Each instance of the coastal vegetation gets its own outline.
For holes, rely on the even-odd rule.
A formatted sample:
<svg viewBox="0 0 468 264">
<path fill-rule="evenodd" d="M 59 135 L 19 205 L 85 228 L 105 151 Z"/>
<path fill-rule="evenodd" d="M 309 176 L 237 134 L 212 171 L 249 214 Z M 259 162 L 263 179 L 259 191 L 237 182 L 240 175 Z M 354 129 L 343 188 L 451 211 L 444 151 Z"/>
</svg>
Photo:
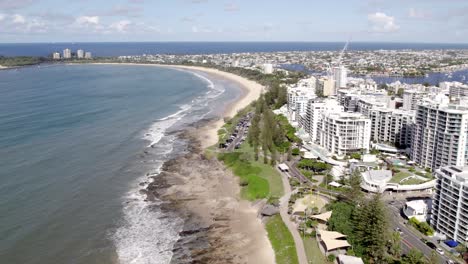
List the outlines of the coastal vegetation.
<svg viewBox="0 0 468 264">
<path fill-rule="evenodd" d="M 355 255 L 361 257 L 371 263 L 382 263 L 387 262 L 389 249 L 392 245 L 388 230 L 389 224 L 387 219 L 385 207 L 379 195 L 367 199 L 349 200 L 338 200 L 328 205 L 328 209 L 333 211 L 332 215 L 328 223 L 328 229 L 334 231 L 347 235 L 348 242 L 353 246 L 353 251 Z"/>
<path fill-rule="evenodd" d="M 275 215 L 268 219 L 266 223 L 266 228 L 268 235 L 270 241 L 275 252 L 276 263 L 281 264 L 294 264 L 298 263 L 298 259 L 297 255 L 294 241 L 292 236 L 287 227 L 283 222 L 279 215 Z"/>
<path fill-rule="evenodd" d="M 47 58 L 39 57 L 26 56 L 8 57 L 0 56 L 0 66 L 9 67 L 19 67 L 23 66 L 34 65 L 47 61 Z"/>
<path fill-rule="evenodd" d="M 230 168 L 236 176 L 240 176 L 241 194 L 241 198 L 251 201 L 259 199 L 276 199 L 283 195 L 283 190 L 281 181 L 281 177 L 277 171 L 272 167 L 259 161 L 255 161 L 254 157 L 253 148 L 244 143 L 240 148 L 234 152 L 222 153 L 218 154 L 218 159 L 224 162 L 224 164 Z"/>
</svg>

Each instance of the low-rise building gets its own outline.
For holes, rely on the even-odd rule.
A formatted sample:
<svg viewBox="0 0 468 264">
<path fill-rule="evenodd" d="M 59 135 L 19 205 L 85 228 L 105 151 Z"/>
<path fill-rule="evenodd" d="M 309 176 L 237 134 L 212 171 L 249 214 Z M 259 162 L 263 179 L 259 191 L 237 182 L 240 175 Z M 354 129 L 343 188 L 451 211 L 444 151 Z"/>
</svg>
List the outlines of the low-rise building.
<svg viewBox="0 0 468 264">
<path fill-rule="evenodd" d="M 421 222 L 426 222 L 428 219 L 428 215 L 430 211 L 430 200 L 412 200 L 414 201 L 410 201 L 406 202 L 404 208 L 403 207 L 403 212 L 408 219 L 414 218 Z"/>
</svg>

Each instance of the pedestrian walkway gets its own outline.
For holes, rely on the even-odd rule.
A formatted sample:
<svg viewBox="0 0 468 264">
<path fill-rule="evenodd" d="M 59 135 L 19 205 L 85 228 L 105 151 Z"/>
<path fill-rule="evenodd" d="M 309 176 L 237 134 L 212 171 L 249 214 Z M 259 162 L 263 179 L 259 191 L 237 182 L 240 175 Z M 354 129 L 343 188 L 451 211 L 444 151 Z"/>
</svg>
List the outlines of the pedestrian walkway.
<svg viewBox="0 0 468 264">
<path fill-rule="evenodd" d="M 308 263 L 303 242 L 299 232 L 298 232 L 296 224 L 291 221 L 288 212 L 288 205 L 291 194 L 291 187 L 287 175 L 284 173 L 280 172 L 282 179 L 283 186 L 285 194 L 280 199 L 280 214 L 283 221 L 285 223 L 293 237 L 295 244 L 298 257 L 299 264 L 306 264 Z"/>
</svg>

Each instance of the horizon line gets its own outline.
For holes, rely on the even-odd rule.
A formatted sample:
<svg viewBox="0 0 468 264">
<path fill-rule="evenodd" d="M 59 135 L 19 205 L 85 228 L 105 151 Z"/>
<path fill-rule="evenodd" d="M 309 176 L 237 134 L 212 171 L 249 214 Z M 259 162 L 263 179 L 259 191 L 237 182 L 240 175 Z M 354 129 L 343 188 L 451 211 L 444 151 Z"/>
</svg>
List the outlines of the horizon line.
<svg viewBox="0 0 468 264">
<path fill-rule="evenodd" d="M 347 41 L 283 41 L 246 41 L 242 40 L 236 41 L 183 41 L 167 40 L 169 41 L 64 41 L 42 42 L 0 42 L 0 45 L 11 44 L 60 44 L 91 43 L 96 44 L 103 43 L 344 43 Z M 387 43 L 396 44 L 432 44 L 455 45 L 468 45 L 468 42 L 411 42 L 389 41 L 353 41 L 349 44 L 356 43 L 379 43 L 383 44 Z"/>
</svg>

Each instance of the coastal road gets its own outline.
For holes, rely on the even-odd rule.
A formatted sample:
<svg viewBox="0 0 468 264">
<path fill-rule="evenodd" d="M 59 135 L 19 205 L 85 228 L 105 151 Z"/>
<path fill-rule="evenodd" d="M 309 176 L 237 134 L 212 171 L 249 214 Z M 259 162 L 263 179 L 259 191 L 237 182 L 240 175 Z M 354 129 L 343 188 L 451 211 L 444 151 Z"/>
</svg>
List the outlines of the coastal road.
<svg viewBox="0 0 468 264">
<path fill-rule="evenodd" d="M 402 232 L 401 238 L 402 246 L 402 253 L 408 253 L 412 247 L 420 251 L 429 259 L 433 250 L 422 241 L 420 237 L 413 233 L 413 230 L 409 229 L 404 223 L 405 219 L 400 215 L 400 209 L 404 202 L 400 201 L 396 201 L 392 204 L 387 203 L 386 205 L 389 210 L 388 211 L 390 221 L 390 225 L 394 231 L 398 227 Z M 439 255 L 439 263 L 445 263 L 449 259 L 445 256 Z"/>
<path fill-rule="evenodd" d="M 295 244 L 298 257 L 299 264 L 307 264 L 308 262 L 305 250 L 303 241 L 299 232 L 296 225 L 291 221 L 288 212 L 288 207 L 291 194 L 291 187 L 289 183 L 288 175 L 280 171 L 280 173 L 282 180 L 284 191 L 284 195 L 280 199 L 280 214 L 283 221 L 285 223 L 293 237 Z"/>
</svg>

